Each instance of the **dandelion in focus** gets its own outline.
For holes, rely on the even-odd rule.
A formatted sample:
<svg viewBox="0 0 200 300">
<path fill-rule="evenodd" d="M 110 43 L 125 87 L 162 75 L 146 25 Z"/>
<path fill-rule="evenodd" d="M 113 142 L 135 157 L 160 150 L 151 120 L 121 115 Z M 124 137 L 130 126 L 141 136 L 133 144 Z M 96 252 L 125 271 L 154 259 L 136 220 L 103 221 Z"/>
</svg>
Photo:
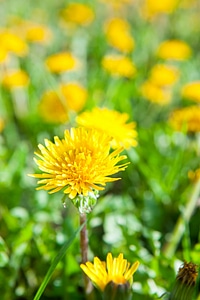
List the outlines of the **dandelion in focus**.
<svg viewBox="0 0 200 300">
<path fill-rule="evenodd" d="M 188 59 L 191 55 L 192 52 L 190 46 L 186 43 L 180 40 L 166 40 L 159 45 L 157 52 L 158 57 L 159 57 L 166 60 L 184 60 Z"/>
<path fill-rule="evenodd" d="M 122 55 L 118 55 L 114 54 L 116 55 L 105 55 L 102 61 L 102 65 L 105 70 L 113 76 L 116 77 L 120 77 L 133 78 L 136 73 L 136 68 L 132 61 L 127 57 Z"/>
<path fill-rule="evenodd" d="M 182 89 L 181 93 L 183 97 L 194 101 L 200 103 L 200 81 L 194 81 L 189 83 L 188 83 L 182 87 Z"/>
<path fill-rule="evenodd" d="M 104 291 L 109 283 L 113 283 L 116 285 L 127 285 L 125 284 L 131 285 L 133 280 L 133 276 L 137 269 L 138 269 L 139 263 L 138 261 L 137 261 L 131 265 L 130 264 L 127 260 L 123 258 L 123 254 L 121 252 L 117 258 L 113 258 L 111 253 L 108 253 L 106 260 L 106 262 L 101 260 L 97 257 L 94 258 L 94 263 L 88 262 L 85 263 L 80 265 L 81 268 L 84 272 L 91 280 L 96 287 L 102 291 Z"/>
<path fill-rule="evenodd" d="M 46 64 L 50 72 L 55 73 L 60 73 L 68 71 L 74 70 L 77 65 L 77 60 L 71 53 L 67 52 L 59 52 L 61 53 L 57 53 L 50 56 L 46 59 Z"/>
<path fill-rule="evenodd" d="M 198 106 L 190 106 L 184 108 L 178 109 L 172 112 L 171 117 L 170 115 L 169 122 L 170 124 L 175 130 L 180 131 L 184 130 L 189 133 L 199 132 L 200 130 L 200 107 Z"/>
<path fill-rule="evenodd" d="M 119 155 L 123 149 L 119 148 L 110 154 L 110 137 L 97 130 L 82 128 L 72 128 L 71 131 L 65 129 L 64 139 L 60 139 L 56 135 L 54 138 L 54 143 L 45 138 L 45 146 L 39 144 L 38 147 L 40 151 L 35 153 L 40 159 L 34 159 L 39 168 L 44 173 L 40 174 L 33 174 L 30 176 L 41 179 L 37 183 L 41 185 L 37 190 L 43 189 L 53 193 L 57 192 L 64 188 L 64 193 L 68 195 L 71 200 L 80 195 L 87 196 L 95 190 L 98 191 L 104 189 L 107 182 L 112 182 L 120 179 L 121 178 L 111 177 L 110 176 L 126 169 L 128 163 L 119 164 L 122 160 L 127 159 L 125 155 Z"/>
<path fill-rule="evenodd" d="M 137 136 L 136 125 L 134 122 L 126 123 L 130 116 L 126 113 L 121 113 L 117 111 L 106 109 L 108 108 L 99 108 L 95 107 L 92 111 L 87 111 L 77 116 L 76 121 L 79 126 L 83 126 L 87 128 L 94 128 L 108 135 L 112 138 L 111 145 L 114 149 L 121 146 L 127 149 L 133 146 L 134 148 L 137 144 L 136 138 Z"/>
</svg>

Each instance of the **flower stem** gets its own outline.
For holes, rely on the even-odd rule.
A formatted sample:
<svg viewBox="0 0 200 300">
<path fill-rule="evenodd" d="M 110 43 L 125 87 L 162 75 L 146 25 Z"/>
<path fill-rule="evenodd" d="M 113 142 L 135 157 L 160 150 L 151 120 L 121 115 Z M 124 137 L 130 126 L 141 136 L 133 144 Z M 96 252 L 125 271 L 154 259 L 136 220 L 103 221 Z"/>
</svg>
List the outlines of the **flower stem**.
<svg viewBox="0 0 200 300">
<path fill-rule="evenodd" d="M 168 257 L 172 257 L 174 254 L 178 245 L 179 241 L 180 241 L 185 229 L 185 223 L 189 221 L 197 205 L 198 199 L 199 201 L 200 187 L 200 180 L 199 180 L 194 184 L 191 196 L 189 198 L 184 211 L 182 215 L 180 215 L 178 219 L 174 229 L 171 235 L 171 238 L 168 243 L 164 246 L 163 253 Z"/>
<path fill-rule="evenodd" d="M 81 257 L 82 263 L 85 264 L 88 260 L 88 236 L 87 231 L 86 220 L 87 218 L 85 213 L 81 213 L 80 216 L 80 225 L 85 224 L 82 229 L 80 233 L 80 241 Z M 91 282 L 89 278 L 84 273 L 84 282 L 86 297 L 88 300 L 92 300 L 93 298 L 93 287 Z"/>
</svg>

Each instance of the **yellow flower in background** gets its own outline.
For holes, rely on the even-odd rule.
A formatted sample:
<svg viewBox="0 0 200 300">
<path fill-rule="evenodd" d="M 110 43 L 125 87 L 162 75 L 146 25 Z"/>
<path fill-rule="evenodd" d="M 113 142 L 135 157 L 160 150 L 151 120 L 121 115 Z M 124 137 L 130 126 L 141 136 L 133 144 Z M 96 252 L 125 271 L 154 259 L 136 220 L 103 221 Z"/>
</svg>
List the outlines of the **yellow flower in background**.
<svg viewBox="0 0 200 300">
<path fill-rule="evenodd" d="M 158 15 L 159 14 L 166 13 L 164 14 L 169 14 L 173 13 L 176 8 L 177 8 L 178 0 L 164 0 L 160 1 L 150 0 L 145 0 L 144 5 L 143 3 L 142 11 L 145 17 L 154 17 Z"/>
<path fill-rule="evenodd" d="M 86 102 L 87 98 L 87 91 L 84 87 L 79 84 L 75 82 L 72 82 L 68 83 L 62 84 L 61 83 L 60 88 L 62 94 L 66 100 L 66 105 L 69 110 L 74 110 L 72 111 L 79 112 L 83 108 Z"/>
<path fill-rule="evenodd" d="M 135 65 L 133 63 L 128 57 L 122 55 L 118 55 L 114 54 L 116 55 L 107 55 L 103 57 L 102 64 L 103 68 L 112 75 L 118 77 L 122 77 L 131 78 L 135 75 L 136 71 Z"/>
<path fill-rule="evenodd" d="M 27 73 L 25 71 L 21 70 L 7 70 L 7 72 L 3 74 L 2 74 L 1 78 L 1 82 L 4 87 L 8 89 L 12 89 L 20 87 L 26 87 L 29 83 L 29 77 Z"/>
<path fill-rule="evenodd" d="M 0 117 L 0 133 L 3 131 L 5 124 L 4 120 Z"/>
<path fill-rule="evenodd" d="M 28 47 L 26 43 L 22 38 L 6 29 L 1 31 L 0 30 L 0 34 L 1 48 L 6 50 L 7 52 L 11 52 L 18 56 L 25 56 L 28 52 Z"/>
<path fill-rule="evenodd" d="M 181 92 L 183 97 L 195 101 L 199 103 L 200 101 L 200 81 L 194 81 L 192 82 L 191 82 L 187 84 L 182 87 L 182 91 Z"/>
<path fill-rule="evenodd" d="M 192 52 L 190 46 L 186 43 L 180 40 L 167 40 L 165 41 L 159 45 L 157 52 L 157 54 L 160 58 L 164 59 L 175 60 L 183 60 L 188 59 L 191 55 Z"/>
<path fill-rule="evenodd" d="M 136 137 L 137 137 L 136 125 L 134 122 L 126 123 L 130 116 L 126 113 L 121 113 L 117 111 L 106 109 L 108 108 L 99 108 L 95 107 L 92 111 L 88 111 L 84 112 L 78 116 L 77 115 L 76 121 L 79 126 L 83 126 L 89 128 L 93 128 L 99 130 L 99 131 L 108 135 L 112 138 L 111 143 L 111 147 L 116 148 L 122 146 L 127 149 L 133 146 L 137 145 Z"/>
<path fill-rule="evenodd" d="M 149 101 L 156 104 L 161 105 L 166 105 L 170 103 L 171 101 L 172 95 L 170 90 L 159 86 L 149 80 L 148 80 L 141 85 L 141 93 L 145 99 L 146 98 Z"/>
<path fill-rule="evenodd" d="M 163 64 L 156 64 L 151 70 L 150 77 L 150 81 L 154 83 L 159 86 L 166 86 L 173 85 L 177 80 L 179 76 L 179 72 L 178 69 L 173 66 L 171 66 Z"/>
<path fill-rule="evenodd" d="M 24 24 L 25 36 L 26 40 L 33 43 L 46 44 L 47 44 L 51 41 L 52 37 L 52 33 L 48 27 L 47 26 L 31 22 L 27 22 Z"/>
<path fill-rule="evenodd" d="M 72 128 L 71 131 L 65 129 L 64 139 L 60 139 L 56 135 L 54 138 L 54 143 L 45 138 L 45 146 L 39 144 L 38 147 L 40 151 L 35 153 L 40 159 L 34 159 L 40 170 L 45 173 L 39 174 L 33 174 L 29 176 L 41 179 L 37 183 L 43 185 L 37 188 L 37 190 L 43 189 L 54 193 L 59 191 L 64 188 L 64 193 L 68 195 L 70 199 L 74 199 L 78 195 L 88 196 L 88 194 L 94 190 L 103 190 L 107 182 L 111 182 L 121 179 L 119 178 L 110 177 L 110 176 L 126 169 L 128 163 L 118 164 L 118 163 L 127 158 L 125 155 L 119 155 L 123 149 L 119 148 L 110 154 L 110 137 L 103 133 L 94 129 L 78 128 Z"/>
<path fill-rule="evenodd" d="M 179 131 L 183 131 L 183 130 L 189 133 L 190 132 L 199 132 L 200 130 L 200 107 L 198 106 L 190 106 L 184 108 L 178 109 L 172 112 L 171 117 L 170 115 L 169 121 L 170 125 L 176 130 Z"/>
<path fill-rule="evenodd" d="M 71 3 L 67 5 L 67 7 L 63 10 L 62 10 L 61 14 L 64 20 L 67 22 L 73 23 L 79 25 L 87 25 L 91 23 L 93 21 L 94 17 L 94 13 L 92 9 L 88 5 L 80 3 Z"/>
<path fill-rule="evenodd" d="M 134 274 L 138 268 L 139 264 L 139 262 L 137 261 L 131 265 L 130 264 L 127 260 L 123 258 L 123 254 L 121 252 L 117 258 L 113 258 L 111 253 L 108 253 L 106 260 L 106 263 L 105 261 L 101 261 L 98 257 L 94 257 L 94 263 L 88 262 L 85 263 L 80 265 L 81 268 L 85 273 L 91 280 L 96 287 L 102 291 L 103 291 L 110 282 L 114 282 L 117 285 L 127 284 L 125 283 L 131 284 L 133 279 Z"/>
<path fill-rule="evenodd" d="M 46 91 L 42 96 L 38 109 L 41 116 L 46 122 L 53 123 L 64 123 L 68 121 L 68 111 L 64 100 L 63 99 L 63 103 L 61 99 L 56 91 Z"/>
<path fill-rule="evenodd" d="M 8 51 L 3 48 L 0 48 L 0 64 L 2 64 L 7 61 L 8 57 Z"/>
<path fill-rule="evenodd" d="M 50 56 L 46 59 L 46 64 L 50 72 L 55 73 L 60 73 L 68 71 L 74 70 L 77 65 L 77 61 L 76 59 L 71 53 L 67 52 L 59 52 L 61 53 L 57 53 Z"/>
<path fill-rule="evenodd" d="M 129 23 L 125 20 L 121 18 L 113 18 L 107 22 L 105 26 L 106 36 L 108 43 L 113 47 L 119 50 L 120 51 L 127 53 L 131 52 L 134 48 L 134 40 L 131 35 L 130 31 L 130 27 Z"/>
<path fill-rule="evenodd" d="M 197 169 L 193 171 L 194 170 L 190 170 L 188 173 L 188 178 L 192 181 L 198 181 L 200 178 L 200 168 Z"/>
</svg>

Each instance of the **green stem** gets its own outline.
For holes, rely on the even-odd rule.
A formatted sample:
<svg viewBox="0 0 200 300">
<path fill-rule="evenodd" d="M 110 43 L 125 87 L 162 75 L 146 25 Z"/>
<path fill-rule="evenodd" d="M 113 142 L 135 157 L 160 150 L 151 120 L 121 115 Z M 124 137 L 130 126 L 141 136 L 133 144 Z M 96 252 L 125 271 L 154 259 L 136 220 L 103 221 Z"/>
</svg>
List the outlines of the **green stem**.
<svg viewBox="0 0 200 300">
<path fill-rule="evenodd" d="M 82 263 L 85 264 L 88 260 L 88 241 L 87 226 L 86 224 L 87 218 L 85 213 L 81 213 L 80 216 L 80 225 L 85 224 L 82 229 L 80 233 L 80 241 L 81 257 Z M 88 300 L 92 300 L 93 298 L 93 287 L 91 282 L 89 278 L 84 273 L 84 284 L 86 297 Z"/>
<path fill-rule="evenodd" d="M 192 193 L 190 198 L 189 198 L 184 211 L 179 217 L 176 224 L 174 229 L 171 235 L 171 238 L 168 243 L 164 246 L 164 250 L 163 251 L 164 255 L 168 257 L 172 257 L 174 254 L 183 234 L 185 230 L 185 222 L 189 222 L 190 219 L 197 205 L 197 202 L 199 198 L 200 190 L 200 180 L 199 180 L 194 184 L 193 188 Z"/>
</svg>

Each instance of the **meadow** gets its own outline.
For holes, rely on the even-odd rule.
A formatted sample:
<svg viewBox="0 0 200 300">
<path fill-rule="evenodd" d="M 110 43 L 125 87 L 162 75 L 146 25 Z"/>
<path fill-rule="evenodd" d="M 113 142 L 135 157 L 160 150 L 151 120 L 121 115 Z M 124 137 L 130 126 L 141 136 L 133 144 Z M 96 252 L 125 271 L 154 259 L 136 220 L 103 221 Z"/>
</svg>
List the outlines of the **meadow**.
<svg viewBox="0 0 200 300">
<path fill-rule="evenodd" d="M 200 294 L 200 162 L 200 4 L 198 0 L 131 0 L 29 1 L 0 0 L 0 295 L 2 300 L 54 300 L 75 299 L 79 300 L 118 299 L 150 300 L 154 299 L 177 300 L 200 300 Z M 96 256 L 97 274 L 89 276 L 93 283 L 92 289 L 81 263 L 93 262 Z M 104 282 L 103 269 L 107 257 L 107 269 L 109 264 L 109 253 L 117 259 L 110 263 L 111 272 L 110 279 Z M 117 268 L 128 262 L 126 273 Z M 114 283 L 114 290 L 107 290 L 110 281 Z M 122 286 L 121 294 L 114 295 L 116 289 Z M 186 272 L 182 282 L 181 272 L 183 268 Z M 87 294 L 86 288 L 89 284 L 92 292 Z M 89 265 L 89 274 L 94 269 Z M 179 280 L 182 285 L 177 287 Z"/>
</svg>

